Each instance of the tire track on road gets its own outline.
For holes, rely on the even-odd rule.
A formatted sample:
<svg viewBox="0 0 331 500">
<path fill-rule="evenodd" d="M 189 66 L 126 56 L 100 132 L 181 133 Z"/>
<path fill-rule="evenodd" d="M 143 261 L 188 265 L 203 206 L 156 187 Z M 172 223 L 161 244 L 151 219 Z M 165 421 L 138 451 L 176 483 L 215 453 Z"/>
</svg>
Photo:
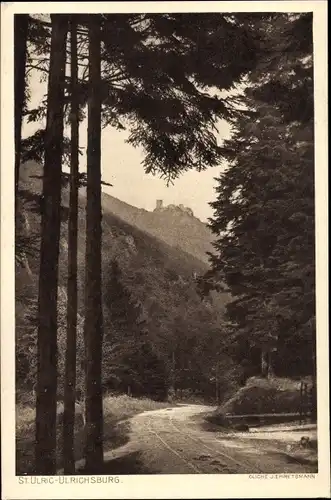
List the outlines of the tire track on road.
<svg viewBox="0 0 331 500">
<path fill-rule="evenodd" d="M 153 420 L 149 418 L 148 427 L 149 432 L 153 434 L 163 445 L 165 447 L 190 467 L 196 473 L 203 474 L 222 473 L 220 474 L 229 473 L 235 473 L 236 471 L 231 470 L 228 463 L 220 463 L 218 460 L 217 463 L 211 463 L 199 464 L 199 466 L 193 463 L 192 459 L 187 456 L 182 450 L 174 449 L 173 443 L 169 444 L 169 440 L 165 440 L 164 436 L 161 436 L 160 432 L 164 434 L 169 433 L 168 431 L 159 431 L 152 427 Z M 169 422 L 173 428 L 175 426 L 176 434 L 180 435 L 182 439 L 186 440 L 186 442 L 192 444 L 192 442 L 196 443 L 198 441 L 195 440 L 189 435 L 180 431 L 169 418 Z M 214 455 L 221 455 L 214 450 L 206 446 L 203 442 L 201 444 L 199 441 L 199 445 L 213 452 L 213 457 L 208 456 L 203 458 L 209 458 L 214 461 L 217 457 Z M 199 460 L 202 455 L 195 457 L 195 460 Z"/>
<path fill-rule="evenodd" d="M 242 461 L 239 461 L 226 453 L 215 449 L 210 447 L 200 438 L 196 437 L 192 437 L 192 435 L 184 432 L 175 425 L 173 421 L 173 417 L 169 414 L 169 421 L 171 425 L 179 434 L 183 435 L 185 434 L 188 438 L 194 442 L 198 443 L 213 453 L 214 455 L 223 457 L 235 464 L 237 467 L 244 468 L 246 473 L 263 473 L 258 467 L 254 466 L 254 470 L 252 470 L 252 464 L 246 463 Z M 215 438 L 215 440 L 222 444 L 222 443 L 219 439 Z M 220 464 L 228 468 L 228 464 Z M 230 472 L 228 473 L 238 473 L 238 471 Z"/>
<path fill-rule="evenodd" d="M 265 474 L 266 472 L 254 464 L 240 460 L 240 461 L 234 458 L 230 455 L 224 452 L 210 448 L 205 443 L 202 439 L 196 436 L 193 438 L 191 434 L 185 433 L 190 439 L 197 442 L 201 442 L 203 446 L 211 451 L 215 454 L 226 458 L 240 467 L 245 469 L 245 472 L 241 472 L 235 471 L 235 473 L 258 474 Z M 173 421 L 173 416 L 169 414 L 169 419 L 172 426 L 177 432 L 183 434 L 184 432 L 175 425 Z M 287 473 L 296 472 L 298 471 L 290 471 L 291 468 L 289 464 L 286 464 L 282 470 L 282 472 Z M 292 462 L 301 466 L 303 464 L 293 456 L 291 458 Z M 223 442 L 215 437 L 214 436 L 214 440 L 218 442 L 224 446 Z M 270 449 L 269 451 L 280 453 L 279 450 L 274 450 Z M 271 474 L 275 472 L 269 472 Z"/>
<path fill-rule="evenodd" d="M 155 429 L 153 429 L 151 425 L 152 419 L 149 419 L 148 425 L 148 429 L 150 433 L 154 435 L 168 450 L 178 457 L 182 461 L 198 474 L 203 474 L 204 472 L 202 471 L 189 460 L 184 455 L 184 454 L 177 451 L 165 441 Z"/>
</svg>

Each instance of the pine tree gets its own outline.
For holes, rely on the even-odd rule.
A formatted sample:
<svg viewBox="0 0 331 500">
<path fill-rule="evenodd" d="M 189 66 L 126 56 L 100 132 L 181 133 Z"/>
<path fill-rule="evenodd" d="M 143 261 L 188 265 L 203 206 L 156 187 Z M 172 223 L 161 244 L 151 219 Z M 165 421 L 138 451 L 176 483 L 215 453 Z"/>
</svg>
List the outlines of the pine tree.
<svg viewBox="0 0 331 500">
<path fill-rule="evenodd" d="M 128 128 L 130 132 L 129 143 L 143 148 L 145 153 L 143 164 L 147 173 L 157 174 L 170 181 L 189 169 L 203 170 L 208 167 L 217 165 L 222 155 L 222 150 L 217 142 L 215 134 L 219 119 L 235 120 L 238 114 L 229 98 L 221 98 L 214 92 L 227 90 L 240 80 L 255 64 L 256 41 L 253 33 L 238 16 L 229 16 L 218 14 L 194 15 L 194 14 L 159 15 L 105 16 L 103 34 L 104 48 L 103 55 L 106 68 L 110 67 L 112 71 L 105 78 L 104 120 L 106 125 Z"/>
<path fill-rule="evenodd" d="M 70 159 L 71 163 L 70 180 L 70 195 L 68 229 L 68 260 L 67 309 L 67 340 L 65 374 L 64 408 L 63 421 L 63 451 L 64 473 L 75 473 L 74 450 L 74 427 L 75 423 L 76 375 L 77 309 L 77 254 L 78 232 L 78 196 L 79 174 L 79 106 L 77 90 L 77 28 L 75 16 L 71 16 L 71 107 L 71 150 Z"/>
<path fill-rule="evenodd" d="M 113 334 L 117 339 L 122 337 L 130 324 L 131 329 L 135 327 L 139 327 L 143 324 L 142 315 L 142 309 L 140 305 L 135 303 L 134 302 L 128 289 L 122 284 L 122 272 L 116 259 L 113 259 L 110 264 L 110 277 L 108 280 L 105 296 L 105 301 L 108 307 L 108 316 L 112 326 Z"/>
<path fill-rule="evenodd" d="M 15 111 L 15 214 L 17 211 L 18 189 L 19 181 L 19 173 L 21 158 L 21 143 L 22 123 L 25 95 L 26 79 L 25 75 L 26 71 L 27 49 L 27 45 L 29 21 L 29 16 L 25 14 L 16 14 L 14 17 L 14 89 Z"/>
<path fill-rule="evenodd" d="M 36 474 L 55 474 L 56 470 L 56 401 L 57 379 L 57 302 L 60 223 L 61 179 L 62 164 L 63 117 L 65 58 L 67 27 L 67 18 L 62 15 L 52 15 L 51 61 L 48 88 L 47 115 L 47 123 L 45 141 L 45 157 L 43 187 L 44 208 L 42 213 L 38 312 L 37 396 L 36 405 Z"/>
<path fill-rule="evenodd" d="M 142 347 L 147 341 L 146 325 L 141 305 L 135 302 L 129 289 L 124 285 L 121 270 L 118 264 L 117 260 L 113 259 L 110 264 L 110 269 L 109 278 L 106 282 L 104 295 L 105 313 L 104 372 L 104 385 L 109 388 L 113 387 L 129 393 L 133 391 L 135 387 L 141 387 L 139 367 L 136 362 L 138 354 Z"/>
<path fill-rule="evenodd" d="M 123 282 L 123 275 L 116 259 L 111 261 L 109 279 L 106 283 L 104 302 L 105 306 L 105 331 L 104 354 L 104 383 L 106 388 L 110 388 L 126 392 L 131 395 L 140 396 L 144 395 L 156 399 L 163 399 L 167 396 L 168 382 L 168 372 L 164 361 L 154 348 L 148 329 L 148 319 L 140 303 L 134 299 L 131 291 Z"/>
<path fill-rule="evenodd" d="M 145 152 L 144 166 L 147 173 L 157 174 L 170 181 L 189 169 L 203 170 L 207 167 L 217 165 L 222 155 L 222 150 L 217 142 L 216 135 L 219 119 L 236 120 L 240 114 L 229 97 L 220 97 L 220 92 L 227 91 L 237 84 L 256 65 L 256 54 L 259 42 L 246 19 L 247 15 L 201 14 L 169 14 L 155 15 L 151 14 L 115 15 L 100 16 L 102 32 L 102 85 L 99 90 L 102 97 L 102 115 L 104 127 L 111 126 L 121 129 L 126 128 L 130 131 L 129 143 L 143 148 Z M 79 101 L 82 114 L 88 98 L 87 83 L 85 78 L 87 54 L 86 50 L 88 15 L 77 15 L 82 50 L 78 58 L 82 73 L 79 83 Z M 44 113 L 42 106 L 29 111 L 29 119 L 38 120 Z M 37 150 L 42 148 L 42 135 L 35 134 L 31 145 Z M 47 23 L 34 19 L 35 32 L 42 26 L 47 33 Z M 43 60 L 38 66 L 43 73 L 48 69 Z M 70 95 L 70 82 L 67 81 L 67 90 Z"/>
<path fill-rule="evenodd" d="M 248 111 L 246 118 L 239 119 L 233 138 L 224 144 L 229 164 L 218 181 L 217 200 L 211 204 L 215 213 L 210 225 L 217 238 L 215 246 L 216 253 L 211 257 L 212 275 L 220 283 L 225 283 L 232 295 L 232 301 L 228 304 L 227 313 L 232 325 L 231 341 L 241 350 L 245 344 L 247 349 L 261 349 L 263 366 L 271 376 L 275 368 L 281 374 L 289 374 L 290 365 L 295 372 L 314 371 L 309 353 L 315 342 L 314 322 L 315 314 L 314 269 L 314 177 L 312 48 L 311 15 L 292 16 L 280 14 L 258 23 L 263 40 L 262 49 L 265 53 L 256 69 L 250 76 L 250 84 L 243 101 Z M 278 357 L 274 349 L 280 350 Z"/>
<path fill-rule="evenodd" d="M 101 54 L 100 17 L 92 15 L 89 19 L 89 86 L 88 119 L 87 179 L 86 232 L 85 290 L 85 321 L 84 332 L 86 347 L 86 442 L 85 452 L 86 468 L 89 472 L 100 471 L 103 461 L 103 415 L 102 392 L 102 346 L 103 328 L 102 305 L 101 272 L 101 219 L 102 215 L 101 208 L 101 96 L 100 92 L 101 74 Z"/>
<path fill-rule="evenodd" d="M 146 396 L 154 400 L 158 400 L 162 401 L 166 399 L 168 392 L 168 383 L 169 375 L 164 360 L 157 354 L 149 338 L 146 336 L 139 344 L 130 360 L 130 365 L 138 375 L 132 382 L 133 390 L 133 395 L 140 396 Z"/>
</svg>

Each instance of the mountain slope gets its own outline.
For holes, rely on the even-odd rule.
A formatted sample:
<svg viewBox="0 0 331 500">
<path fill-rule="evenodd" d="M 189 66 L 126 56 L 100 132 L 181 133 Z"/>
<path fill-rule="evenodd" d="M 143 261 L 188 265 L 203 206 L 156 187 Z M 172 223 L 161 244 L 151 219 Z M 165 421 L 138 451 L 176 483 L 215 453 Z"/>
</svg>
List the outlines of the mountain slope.
<svg viewBox="0 0 331 500">
<path fill-rule="evenodd" d="M 104 210 L 109 211 L 116 215 L 122 220 L 154 236 L 172 246 L 180 249 L 192 255 L 208 264 L 208 257 L 206 253 L 212 251 L 212 234 L 206 225 L 193 215 L 191 210 L 181 205 L 177 206 L 173 205 L 162 207 L 162 200 L 157 200 L 157 208 L 152 212 L 134 207 L 103 192 L 102 202 Z"/>
<path fill-rule="evenodd" d="M 117 259 L 122 271 L 123 283 L 127 286 L 135 300 L 139 301 L 142 305 L 152 343 L 169 364 L 175 348 L 185 357 L 191 359 L 193 366 L 198 366 L 199 358 L 201 363 L 201 350 L 199 346 L 204 343 L 206 351 L 212 349 L 211 338 L 217 336 L 226 297 L 218 295 L 202 302 L 196 291 L 195 275 L 203 274 L 207 268 L 206 264 L 192 255 L 172 246 L 123 220 L 110 210 L 103 196 L 103 218 L 102 222 L 103 236 L 103 275 L 103 295 L 105 318 L 107 318 L 107 288 L 110 282 L 110 263 L 113 258 Z M 26 325 L 26 311 L 29 300 L 37 300 L 37 294 L 39 263 L 40 216 L 40 197 L 42 186 L 42 168 L 34 163 L 23 167 L 20 185 L 20 208 L 22 216 L 22 230 L 33 239 L 36 249 L 27 258 L 29 267 L 16 266 L 16 317 L 17 323 L 16 334 L 18 343 Z M 79 199 L 78 268 L 79 314 L 84 317 L 85 224 L 85 191 L 81 188 Z M 65 292 L 67 277 L 67 220 L 69 192 L 65 187 L 62 194 L 62 218 L 60 246 L 59 277 L 60 290 Z M 208 362 L 205 366 L 209 369 Z"/>
</svg>

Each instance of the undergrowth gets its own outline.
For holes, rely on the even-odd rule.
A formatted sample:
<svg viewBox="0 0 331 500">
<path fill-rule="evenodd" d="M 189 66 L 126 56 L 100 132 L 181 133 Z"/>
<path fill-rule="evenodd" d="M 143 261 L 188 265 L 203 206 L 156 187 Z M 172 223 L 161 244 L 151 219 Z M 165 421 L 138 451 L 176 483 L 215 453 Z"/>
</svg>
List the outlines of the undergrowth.
<svg viewBox="0 0 331 500">
<path fill-rule="evenodd" d="M 118 395 L 118 396 L 106 395 L 103 402 L 104 418 L 104 449 L 115 448 L 125 443 L 128 439 L 129 425 L 126 421 L 127 419 L 145 411 L 155 410 L 171 406 L 168 402 L 158 402 L 145 398 L 133 398 L 126 395 Z M 34 474 L 34 451 L 35 429 L 35 410 L 32 401 L 23 403 L 21 402 L 16 405 L 16 472 L 18 475 L 27 474 Z M 84 429 L 79 421 L 75 427 L 75 460 L 83 459 L 84 445 Z M 62 446 L 61 442 L 62 426 L 59 425 L 57 431 L 57 458 L 58 468 L 62 468 Z"/>
</svg>

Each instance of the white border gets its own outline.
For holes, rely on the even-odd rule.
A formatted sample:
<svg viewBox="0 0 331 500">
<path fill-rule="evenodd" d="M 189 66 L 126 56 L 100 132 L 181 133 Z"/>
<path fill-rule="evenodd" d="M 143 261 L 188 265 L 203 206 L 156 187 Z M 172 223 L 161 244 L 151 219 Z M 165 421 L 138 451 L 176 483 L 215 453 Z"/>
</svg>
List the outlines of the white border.
<svg viewBox="0 0 331 500">
<path fill-rule="evenodd" d="M 1 190 L 1 404 L 3 499 L 99 498 L 251 498 L 313 498 L 330 496 L 329 427 L 329 409 L 328 308 L 328 229 L 328 160 L 327 137 L 328 127 L 327 96 L 327 5 L 324 1 L 294 1 L 206 2 L 53 2 L 45 3 L 5 2 L 1 7 Z M 191 12 L 281 12 L 313 12 L 315 87 L 315 134 L 316 244 L 317 344 L 317 353 L 319 472 L 313 479 L 293 475 L 292 479 L 282 479 L 269 475 L 267 479 L 252 479 L 247 475 L 180 475 L 122 476 L 119 484 L 40 485 L 19 484 L 19 478 L 15 476 L 15 437 L 14 344 L 15 338 L 14 323 L 14 168 L 13 61 L 13 13 L 23 13 L 86 12 L 90 13 L 111 12 L 185 12 Z"/>
</svg>

